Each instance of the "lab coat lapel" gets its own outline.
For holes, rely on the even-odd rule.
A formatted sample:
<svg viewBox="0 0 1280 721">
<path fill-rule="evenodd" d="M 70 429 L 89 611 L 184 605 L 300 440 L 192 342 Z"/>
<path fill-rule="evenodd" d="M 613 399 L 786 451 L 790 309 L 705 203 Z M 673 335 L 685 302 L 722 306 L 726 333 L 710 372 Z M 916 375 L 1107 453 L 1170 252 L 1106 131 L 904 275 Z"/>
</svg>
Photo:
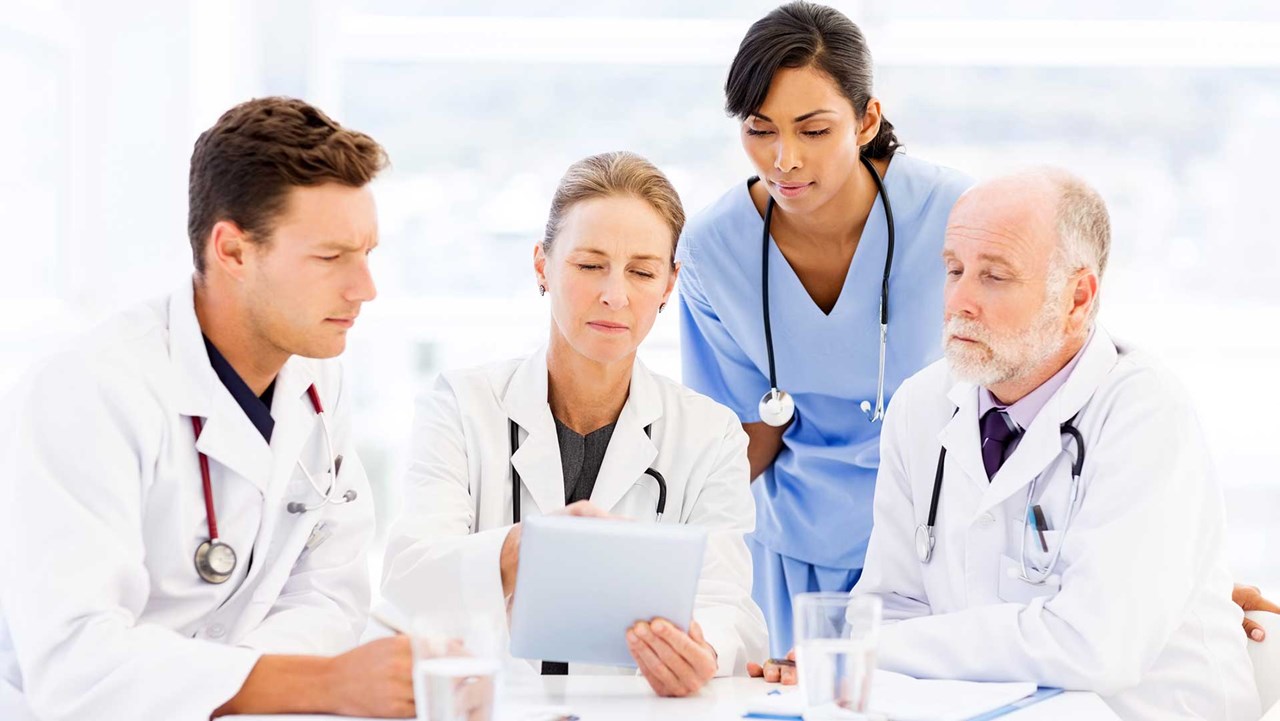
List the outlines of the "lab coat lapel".
<svg viewBox="0 0 1280 721">
<path fill-rule="evenodd" d="M 645 473 L 657 456 L 657 447 L 644 431 L 646 427 L 662 416 L 662 406 L 656 382 L 637 357 L 634 362 L 627 400 L 621 412 L 601 466 L 590 500 L 594 504 L 607 511 L 612 509 Z"/>
<path fill-rule="evenodd" d="M 321 423 L 307 394 L 307 389 L 314 381 L 306 359 L 292 357 L 284 366 L 277 377 L 271 412 L 275 422 L 270 447 L 273 455 L 270 485 L 265 494 L 267 500 L 255 546 L 257 552 L 270 554 L 273 547 L 273 540 L 281 530 L 293 527 L 292 523 L 315 523 L 315 513 L 307 513 L 300 516 L 287 512 L 287 502 L 298 501 L 311 505 L 321 500 L 309 484 L 301 484 L 305 491 L 296 498 L 284 496 L 291 486 L 289 482 L 300 458 L 322 487 L 327 487 L 329 464 Z M 241 588 L 254 588 L 254 582 L 273 567 L 269 554 L 263 560 L 267 562 L 253 564 Z M 324 397 L 322 392 L 322 406 L 327 410 L 331 408 L 335 399 Z M 301 453 L 308 448 L 320 449 L 303 457 Z"/>
<path fill-rule="evenodd" d="M 323 487 L 328 482 L 320 477 L 328 472 L 330 459 L 325 456 L 331 450 L 326 446 L 321 421 L 308 396 L 307 390 L 315 381 L 305 359 L 294 357 L 287 362 L 277 377 L 271 413 L 275 422 L 270 446 L 273 456 L 273 483 L 268 496 L 272 501 L 280 498 L 305 448 L 318 449 L 302 459 L 308 470 Z M 335 399 L 324 398 L 321 390 L 322 408 L 330 409 Z M 320 498 L 308 497 L 287 500 L 314 504 Z"/>
<path fill-rule="evenodd" d="M 1063 384 L 1040 411 L 1013 452 L 995 475 L 975 514 L 980 514 L 999 504 L 1028 485 L 1035 477 L 1043 472 L 1066 448 L 1060 426 L 1079 413 L 1114 366 L 1118 357 L 1115 346 L 1109 335 L 1100 326 L 1096 326 L 1092 336 L 1088 341 L 1076 366 Z"/>
<path fill-rule="evenodd" d="M 973 483 L 984 489 L 989 484 L 981 458 L 977 414 L 978 410 L 977 389 L 972 383 L 957 382 L 948 393 L 949 400 L 956 406 L 957 410 L 939 434 L 939 441 L 947 453 L 944 488 L 957 469 Z M 929 463 L 930 489 L 932 485 L 934 465 Z"/>
<path fill-rule="evenodd" d="M 194 450 L 205 454 L 211 461 L 226 467 L 256 487 L 265 495 L 270 483 L 272 468 L 270 449 L 256 428 L 223 385 L 211 366 L 194 308 L 194 292 L 190 281 L 170 296 L 169 305 L 170 354 L 179 413 L 185 417 L 199 417 L 203 419 L 202 431 Z"/>
<path fill-rule="evenodd" d="M 517 423 L 522 431 L 519 448 L 511 458 L 511 464 L 520 475 L 522 486 L 527 489 L 541 513 L 549 513 L 564 506 L 564 480 L 557 436 L 548 401 L 548 382 L 546 362 L 546 349 L 542 348 L 521 363 L 512 375 L 502 400 L 507 417 Z M 523 508 L 521 516 L 528 516 Z"/>
</svg>

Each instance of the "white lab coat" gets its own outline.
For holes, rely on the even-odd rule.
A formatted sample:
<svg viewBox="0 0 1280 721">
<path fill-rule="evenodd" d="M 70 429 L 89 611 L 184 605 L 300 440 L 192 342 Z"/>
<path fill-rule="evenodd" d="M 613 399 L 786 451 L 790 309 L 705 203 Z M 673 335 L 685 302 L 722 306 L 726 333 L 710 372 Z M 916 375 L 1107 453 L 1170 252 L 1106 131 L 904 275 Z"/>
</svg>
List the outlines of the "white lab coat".
<svg viewBox="0 0 1280 721">
<path fill-rule="evenodd" d="M 1000 681 L 1029 680 L 1047 686 L 1097 692 L 1123 719 L 1168 721 L 1172 719 L 1253 720 L 1260 714 L 1238 607 L 1231 602 L 1232 582 L 1224 558 L 1224 512 L 1201 430 L 1182 386 L 1143 353 L 1118 349 L 1108 334 L 1098 326 L 1069 378 L 1039 413 L 1012 454 L 989 483 L 979 451 L 978 387 L 954 380 L 941 360 L 902 384 L 886 417 L 874 506 L 874 524 L 864 572 L 853 593 L 881 595 L 885 616 L 878 655 L 883 668 L 921 677 Z M 1086 445 L 1080 505 L 1067 533 L 1059 565 L 1060 591 L 1032 599 L 1018 595 L 1024 587 L 1000 578 L 1001 555 L 1018 562 L 1028 484 L 1039 475 L 1036 499 L 1049 518 L 1049 550 L 1057 548 L 1068 502 L 1074 445 L 1059 427 L 1075 415 Z M 947 449 L 932 562 L 920 563 L 913 533 L 927 519 L 940 444 Z M 1046 558 L 1032 531 L 1027 544 L 1029 558 L 1042 566 Z"/>
<path fill-rule="evenodd" d="M 275 427 L 269 447 L 211 368 L 195 314 L 190 282 L 173 295 L 125 313 L 33 373 L 5 403 L 0 448 L 0 708 L 0 719 L 203 719 L 237 692 L 261 653 L 335 653 L 354 645 L 364 625 L 369 601 L 367 550 L 373 531 L 372 497 L 353 447 L 338 363 L 292 357 L 277 377 L 272 410 Z M 285 512 L 287 502 L 320 500 L 295 464 L 299 458 L 314 475 L 329 468 L 320 423 L 305 392 L 314 382 L 327 412 L 336 453 L 344 456 L 338 487 L 357 491 L 356 501 L 300 515 Z M 235 576 L 219 586 L 200 580 L 192 556 L 208 534 L 197 448 L 208 456 L 220 535 L 238 554 Z M 197 445 L 191 416 L 207 419 Z"/>
<path fill-rule="evenodd" d="M 499 568 L 499 553 L 512 522 L 511 464 L 522 479 L 521 516 L 525 519 L 565 507 L 563 474 L 556 430 L 547 399 L 548 383 L 545 350 L 526 358 L 445 374 L 418 401 L 411 463 L 404 489 L 404 510 L 390 532 L 382 592 L 402 616 L 452 615 L 466 608 L 506 618 Z M 754 503 L 750 494 L 746 434 L 730 410 L 672 381 L 649 372 L 639 360 L 634 363 L 629 395 L 615 427 L 590 500 L 611 513 L 643 521 L 654 520 L 659 490 L 645 470 L 652 466 L 664 476 L 669 488 L 663 523 L 700 525 L 710 530 L 693 614 L 718 656 L 718 675 L 744 674 L 746 661 L 759 661 L 767 649 L 764 617 L 751 598 L 752 567 L 743 536 L 754 527 Z M 508 418 L 521 427 L 519 450 L 511 456 Z M 570 673 L 618 673 L 618 669 L 570 664 Z M 516 663 L 520 672 L 538 665 Z M 652 440 L 643 430 L 652 423 Z"/>
</svg>

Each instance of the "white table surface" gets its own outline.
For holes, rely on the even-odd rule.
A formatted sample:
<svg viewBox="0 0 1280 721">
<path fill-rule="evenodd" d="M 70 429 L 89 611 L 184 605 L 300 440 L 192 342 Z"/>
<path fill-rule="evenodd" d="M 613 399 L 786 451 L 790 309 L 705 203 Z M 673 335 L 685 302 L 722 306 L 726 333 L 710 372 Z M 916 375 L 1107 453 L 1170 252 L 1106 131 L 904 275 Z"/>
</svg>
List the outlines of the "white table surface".
<svg viewBox="0 0 1280 721">
<path fill-rule="evenodd" d="M 524 721 L 541 717 L 529 713 L 541 708 L 559 707 L 585 721 L 708 721 L 741 719 L 747 701 L 774 688 L 760 680 L 736 677 L 714 680 L 695 697 L 676 699 L 656 697 L 642 678 L 627 676 L 569 676 L 565 677 L 532 677 L 510 680 L 496 721 Z M 1003 717 L 1006 721 L 1118 721 L 1118 717 L 1094 693 L 1068 692 Z M 267 721 L 283 717 L 260 716 L 243 716 L 238 719 Z M 292 721 L 334 718 L 322 716 L 289 716 Z"/>
</svg>

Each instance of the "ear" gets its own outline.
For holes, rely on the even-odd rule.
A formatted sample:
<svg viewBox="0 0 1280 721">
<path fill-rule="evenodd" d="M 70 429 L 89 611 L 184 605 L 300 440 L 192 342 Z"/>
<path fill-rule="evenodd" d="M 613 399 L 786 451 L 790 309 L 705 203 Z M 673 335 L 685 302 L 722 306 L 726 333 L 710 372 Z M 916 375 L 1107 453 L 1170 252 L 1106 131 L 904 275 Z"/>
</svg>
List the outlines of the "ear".
<svg viewBox="0 0 1280 721">
<path fill-rule="evenodd" d="M 236 280 L 243 279 L 246 267 L 246 255 L 250 241 L 245 232 L 233 221 L 224 220 L 216 222 L 211 230 L 206 248 L 206 269 L 218 268 Z"/>
<path fill-rule="evenodd" d="M 676 284 L 681 267 L 681 263 L 676 261 L 673 267 L 663 295 L 662 302 L 665 304 L 669 299 L 673 291 Z"/>
<path fill-rule="evenodd" d="M 1081 332 L 1088 326 L 1090 314 L 1097 301 L 1097 296 L 1099 285 L 1099 279 L 1094 271 L 1087 269 L 1077 270 L 1077 277 L 1073 283 L 1069 283 L 1069 287 L 1073 288 L 1071 300 L 1071 306 L 1068 316 L 1068 323 L 1069 329 L 1073 334 Z"/>
<path fill-rule="evenodd" d="M 869 100 L 865 111 L 860 121 L 857 139 L 858 146 L 865 146 L 875 138 L 879 131 L 882 117 L 881 112 L 881 104 L 877 97 Z"/>
<path fill-rule="evenodd" d="M 534 262 L 533 264 L 538 285 L 549 288 L 545 272 L 548 258 L 543 248 L 542 243 L 536 243 L 534 249 Z"/>
</svg>

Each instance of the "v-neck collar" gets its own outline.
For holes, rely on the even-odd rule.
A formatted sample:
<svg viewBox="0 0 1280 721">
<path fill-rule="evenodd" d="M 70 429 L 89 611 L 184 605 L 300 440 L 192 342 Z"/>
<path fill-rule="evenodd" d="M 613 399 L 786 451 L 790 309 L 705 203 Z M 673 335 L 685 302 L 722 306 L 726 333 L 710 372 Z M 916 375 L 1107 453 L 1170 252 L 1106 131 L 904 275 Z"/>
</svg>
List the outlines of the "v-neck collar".
<svg viewBox="0 0 1280 721">
<path fill-rule="evenodd" d="M 799 292 L 805 300 L 804 304 L 816 319 L 836 318 L 844 307 L 857 304 L 845 300 L 864 279 L 874 266 L 875 288 L 879 287 L 884 265 L 884 255 L 887 249 L 887 225 L 882 196 L 877 193 L 842 284 L 840 292 L 830 312 L 824 312 L 804 285 L 795 269 L 783 253 L 771 233 L 769 247 L 770 283 L 780 283 L 788 286 L 788 293 Z M 759 238 L 764 229 L 764 220 L 751 195 L 751 186 L 761 179 L 754 175 L 745 185 L 745 201 L 758 220 L 755 237 Z M 898 175 L 895 170 L 903 158 L 900 154 L 892 159 L 882 179 L 886 194 L 893 193 Z M 859 172 L 868 172 L 859 161 Z M 781 266 L 785 271 L 774 271 Z"/>
<path fill-rule="evenodd" d="M 273 433 L 275 422 L 271 414 L 271 405 L 276 384 L 275 378 L 261 396 L 254 394 L 252 390 L 207 336 L 202 335 L 212 368 L 227 390 L 264 439 L 269 444 Z"/>
</svg>

